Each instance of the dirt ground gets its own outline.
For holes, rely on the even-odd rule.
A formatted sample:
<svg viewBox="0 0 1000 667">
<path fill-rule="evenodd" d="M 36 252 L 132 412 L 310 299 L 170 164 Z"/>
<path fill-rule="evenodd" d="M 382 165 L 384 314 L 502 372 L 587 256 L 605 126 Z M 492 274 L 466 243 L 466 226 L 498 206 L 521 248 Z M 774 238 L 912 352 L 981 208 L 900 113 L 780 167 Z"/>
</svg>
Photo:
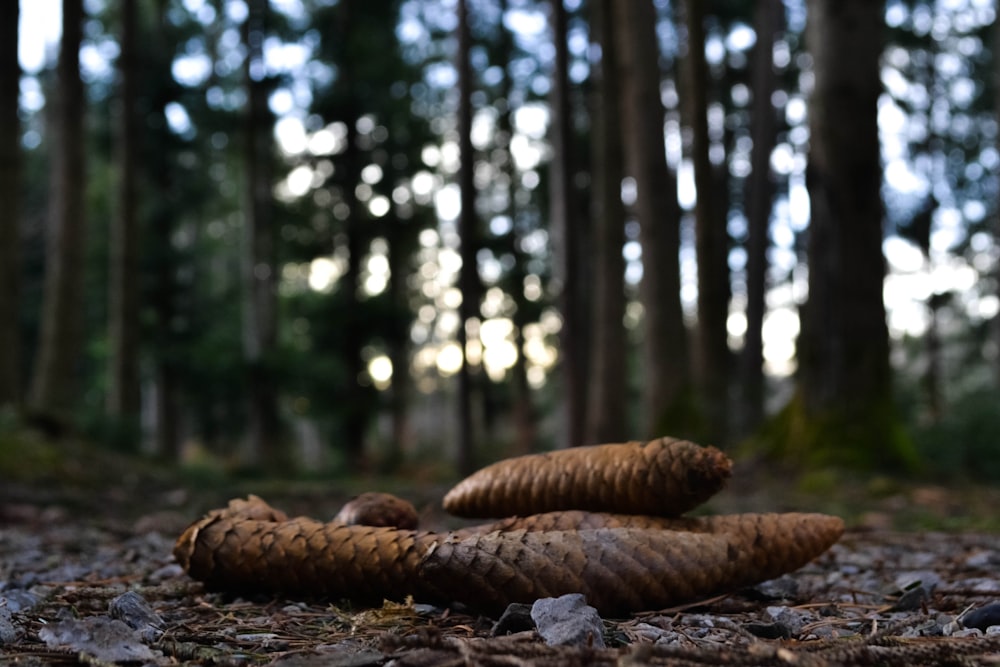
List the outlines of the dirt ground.
<svg viewBox="0 0 1000 667">
<path fill-rule="evenodd" d="M 574 646 L 548 646 L 522 615 L 504 621 L 422 604 L 420 600 L 395 602 L 378 609 L 355 609 L 329 601 L 236 598 L 206 591 L 183 573 L 171 555 L 172 543 L 188 523 L 232 496 L 255 492 L 292 514 L 330 517 L 352 489 L 333 491 L 323 481 L 290 485 L 245 481 L 235 486 L 143 478 L 123 471 L 111 482 L 64 482 L 54 478 L 13 481 L 0 488 L 0 663 L 23 665 L 120 664 L 405 666 L 412 665 L 1000 665 L 1000 535 L 996 531 L 997 490 L 959 486 L 903 485 L 886 479 L 855 483 L 839 478 L 782 486 L 778 478 L 737 471 L 734 484 L 705 511 L 820 510 L 845 515 L 850 530 L 829 552 L 797 572 L 733 594 L 673 609 L 652 610 L 622 619 L 603 619 L 602 638 Z M 442 489 L 432 485 L 419 490 L 418 506 L 431 524 L 446 525 L 434 506 Z"/>
</svg>

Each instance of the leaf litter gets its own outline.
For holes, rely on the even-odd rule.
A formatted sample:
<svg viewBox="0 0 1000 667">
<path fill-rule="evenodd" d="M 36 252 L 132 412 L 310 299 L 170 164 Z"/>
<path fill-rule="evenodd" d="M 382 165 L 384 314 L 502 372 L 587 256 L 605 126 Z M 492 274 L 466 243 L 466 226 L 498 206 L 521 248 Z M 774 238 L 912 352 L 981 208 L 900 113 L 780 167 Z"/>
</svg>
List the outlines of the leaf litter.
<svg viewBox="0 0 1000 667">
<path fill-rule="evenodd" d="M 604 618 L 601 642 L 549 646 L 529 623 L 495 634 L 496 619 L 410 600 L 367 609 L 325 601 L 266 597 L 246 598 L 209 592 L 183 574 L 171 555 L 173 543 L 191 513 L 158 508 L 130 521 L 113 509 L 103 514 L 46 503 L 4 504 L 0 511 L 0 663 L 23 665 L 120 664 L 406 666 L 433 665 L 852 665 L 1000 665 L 1000 575 L 1000 536 L 982 533 L 896 532 L 885 529 L 852 529 L 827 553 L 794 573 L 734 593 L 675 608 L 648 611 L 625 618 Z"/>
</svg>

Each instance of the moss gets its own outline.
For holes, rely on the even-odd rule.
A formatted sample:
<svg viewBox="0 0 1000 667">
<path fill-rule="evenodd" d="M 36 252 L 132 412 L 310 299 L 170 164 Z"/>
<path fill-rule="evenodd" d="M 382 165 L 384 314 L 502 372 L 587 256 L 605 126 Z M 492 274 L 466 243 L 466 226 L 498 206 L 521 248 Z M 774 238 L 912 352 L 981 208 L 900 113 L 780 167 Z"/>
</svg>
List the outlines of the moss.
<svg viewBox="0 0 1000 667">
<path fill-rule="evenodd" d="M 690 440 L 704 444 L 716 444 L 709 441 L 707 435 L 711 431 L 705 410 L 703 410 L 696 392 L 691 384 L 683 389 L 654 422 L 654 432 L 648 435 L 656 437 L 665 434 Z"/>
<path fill-rule="evenodd" d="M 913 443 L 890 401 L 872 404 L 861 411 L 855 410 L 849 414 L 844 411 L 829 411 L 823 414 L 809 414 L 800 395 L 796 395 L 783 410 L 766 422 L 742 447 L 748 453 L 764 456 L 807 468 L 839 467 L 855 470 L 889 470 L 897 472 L 912 472 L 919 469 L 919 457 Z"/>
</svg>

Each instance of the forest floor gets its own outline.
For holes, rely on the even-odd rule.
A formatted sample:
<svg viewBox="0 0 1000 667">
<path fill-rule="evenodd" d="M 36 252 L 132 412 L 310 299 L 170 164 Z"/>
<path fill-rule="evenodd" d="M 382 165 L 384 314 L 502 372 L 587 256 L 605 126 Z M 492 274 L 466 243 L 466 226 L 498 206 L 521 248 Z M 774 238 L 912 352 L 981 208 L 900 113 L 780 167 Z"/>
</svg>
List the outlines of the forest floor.
<svg viewBox="0 0 1000 667">
<path fill-rule="evenodd" d="M 0 442 L 0 663 L 24 665 L 119 664 L 406 666 L 427 665 L 1000 665 L 1000 488 L 968 484 L 927 484 L 882 477 L 863 478 L 827 473 L 796 477 L 760 466 L 737 465 L 732 484 L 704 509 L 709 512 L 788 510 L 824 511 L 844 516 L 850 528 L 826 555 L 796 572 L 746 590 L 675 609 L 649 611 L 623 619 L 603 619 L 603 636 L 579 646 L 549 646 L 523 618 L 497 630 L 497 620 L 408 601 L 368 610 L 300 600 L 239 598 L 208 592 L 185 575 L 170 554 L 175 539 L 189 522 L 232 497 L 255 493 L 290 513 L 332 518 L 342 501 L 363 490 L 388 490 L 413 500 L 432 528 L 454 525 L 436 509 L 448 484 L 413 473 L 406 477 L 284 482 L 175 474 L 84 448 L 52 454 L 45 443 L 20 453 Z"/>
</svg>

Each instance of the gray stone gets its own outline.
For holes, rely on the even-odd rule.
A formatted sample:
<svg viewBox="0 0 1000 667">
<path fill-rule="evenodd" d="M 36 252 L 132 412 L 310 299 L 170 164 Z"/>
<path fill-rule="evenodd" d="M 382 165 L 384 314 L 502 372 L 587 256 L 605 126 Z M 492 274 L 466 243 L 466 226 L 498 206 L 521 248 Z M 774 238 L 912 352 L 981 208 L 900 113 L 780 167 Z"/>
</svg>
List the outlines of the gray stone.
<svg viewBox="0 0 1000 667">
<path fill-rule="evenodd" d="M 555 598 L 545 598 L 537 600 L 532 606 L 531 615 L 542 638 L 551 646 L 592 646 L 598 648 L 605 648 L 603 636 L 604 625 L 596 609 L 586 604 L 584 596 L 580 594 L 570 594 Z"/>
</svg>

